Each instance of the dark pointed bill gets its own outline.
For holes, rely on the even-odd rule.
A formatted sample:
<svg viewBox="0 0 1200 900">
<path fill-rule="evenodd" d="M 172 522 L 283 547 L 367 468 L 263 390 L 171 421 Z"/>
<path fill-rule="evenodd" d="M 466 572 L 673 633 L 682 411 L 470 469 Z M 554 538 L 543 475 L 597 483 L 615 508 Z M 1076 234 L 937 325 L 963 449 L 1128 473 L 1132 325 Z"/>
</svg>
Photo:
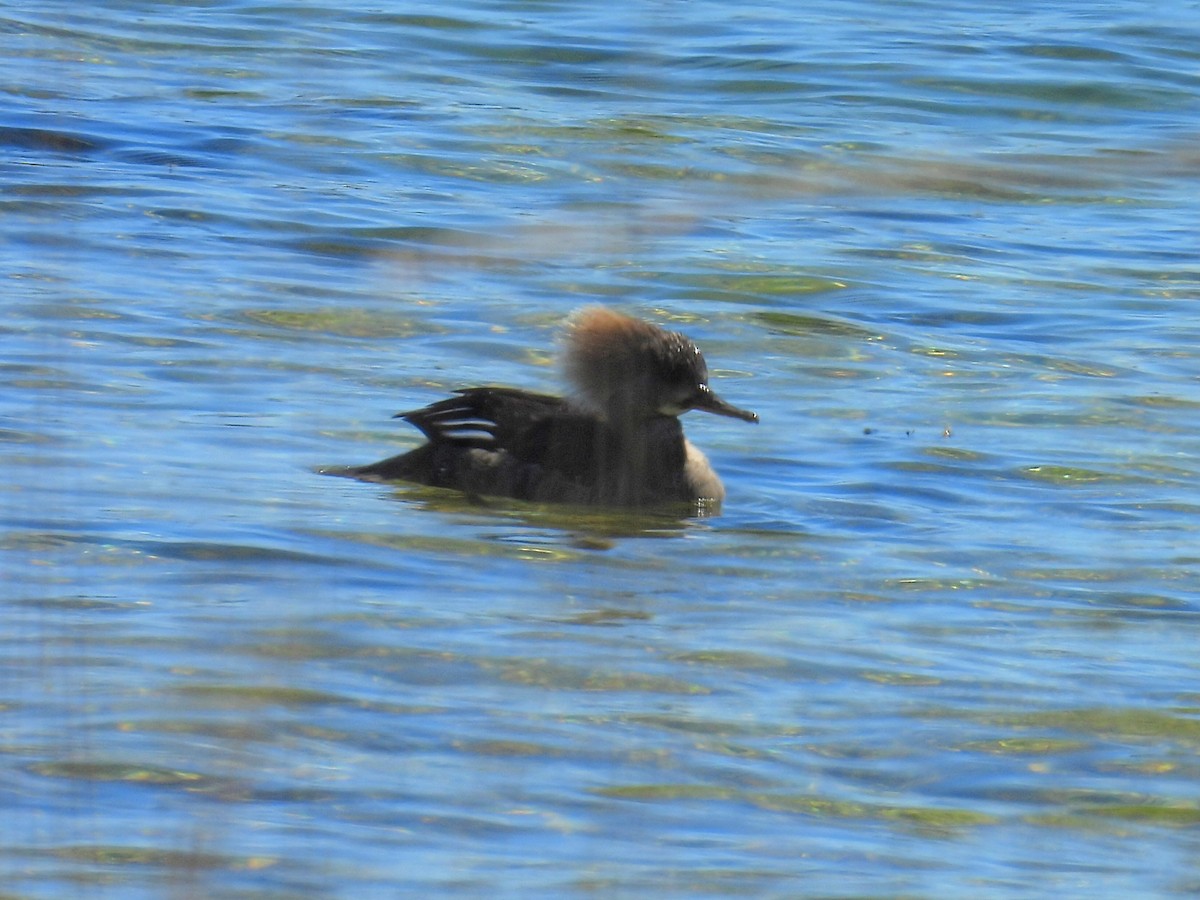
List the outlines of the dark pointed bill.
<svg viewBox="0 0 1200 900">
<path fill-rule="evenodd" d="M 692 408 L 753 423 L 757 423 L 760 419 L 756 413 L 736 407 L 719 398 L 707 384 L 699 384 L 697 388 L 694 404 Z"/>
</svg>

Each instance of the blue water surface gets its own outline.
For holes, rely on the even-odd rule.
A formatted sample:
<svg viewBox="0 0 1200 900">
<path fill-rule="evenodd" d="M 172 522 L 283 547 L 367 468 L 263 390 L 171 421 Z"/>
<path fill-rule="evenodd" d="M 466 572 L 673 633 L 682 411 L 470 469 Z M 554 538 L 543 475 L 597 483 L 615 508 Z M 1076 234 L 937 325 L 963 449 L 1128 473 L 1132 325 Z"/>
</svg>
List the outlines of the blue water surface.
<svg viewBox="0 0 1200 900">
<path fill-rule="evenodd" d="M 627 4 L 471 2 L 455 5 L 202 2 L 0 5 L 0 263 L 7 278 L 0 313 L 0 773 L 0 891 L 18 898 L 535 897 L 1176 897 L 1200 892 L 1200 588 L 1200 240 L 1200 3 L 874 3 Z M 719 393 L 762 416 L 759 426 L 695 414 L 684 423 L 726 481 L 724 514 L 710 519 L 559 509 L 322 477 L 320 466 L 371 461 L 418 444 L 416 431 L 389 417 L 475 383 L 561 390 L 555 355 L 565 317 L 598 302 L 687 333 L 704 349 Z"/>
</svg>

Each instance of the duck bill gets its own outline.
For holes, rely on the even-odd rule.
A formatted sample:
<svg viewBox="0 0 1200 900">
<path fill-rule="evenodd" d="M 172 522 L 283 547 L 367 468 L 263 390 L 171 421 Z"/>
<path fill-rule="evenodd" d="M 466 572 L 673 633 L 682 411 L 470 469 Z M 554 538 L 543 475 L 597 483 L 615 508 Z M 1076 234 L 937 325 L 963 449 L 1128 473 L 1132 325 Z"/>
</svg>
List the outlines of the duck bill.
<svg viewBox="0 0 1200 900">
<path fill-rule="evenodd" d="M 753 423 L 757 423 L 760 419 L 756 413 L 733 406 L 720 398 L 705 383 L 698 386 L 693 408 L 722 416 L 734 418 Z"/>
</svg>

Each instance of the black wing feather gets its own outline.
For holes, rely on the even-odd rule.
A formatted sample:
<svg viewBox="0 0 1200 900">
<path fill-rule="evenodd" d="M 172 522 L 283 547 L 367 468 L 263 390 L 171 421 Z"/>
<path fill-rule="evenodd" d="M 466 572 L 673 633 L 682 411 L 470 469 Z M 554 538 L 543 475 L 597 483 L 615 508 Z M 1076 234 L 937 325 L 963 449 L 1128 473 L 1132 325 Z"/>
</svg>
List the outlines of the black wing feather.
<svg viewBox="0 0 1200 900">
<path fill-rule="evenodd" d="M 458 390 L 454 396 L 417 410 L 399 414 L 401 418 L 417 427 L 431 442 L 493 450 L 510 448 L 519 438 L 522 432 L 563 408 L 565 403 L 561 398 L 509 388 L 484 387 Z"/>
</svg>

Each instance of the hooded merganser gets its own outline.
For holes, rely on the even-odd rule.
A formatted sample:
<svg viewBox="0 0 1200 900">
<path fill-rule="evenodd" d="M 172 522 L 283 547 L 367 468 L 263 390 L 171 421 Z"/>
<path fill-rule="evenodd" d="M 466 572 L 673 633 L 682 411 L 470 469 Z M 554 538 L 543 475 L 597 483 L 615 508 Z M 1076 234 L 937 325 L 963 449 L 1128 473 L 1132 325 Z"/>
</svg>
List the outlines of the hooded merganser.
<svg viewBox="0 0 1200 900">
<path fill-rule="evenodd" d="M 507 496 L 527 500 L 630 507 L 685 501 L 703 509 L 719 506 L 726 492 L 705 456 L 685 438 L 678 416 L 692 408 L 756 423 L 758 415 L 723 402 L 709 387 L 706 362 L 699 349 L 685 336 L 599 306 L 578 310 L 568 321 L 563 365 L 575 392 L 569 399 L 500 386 L 459 389 L 455 396 L 397 416 L 420 428 L 428 442 L 414 450 L 373 464 L 326 471 L 373 482 L 407 481 L 458 489 L 473 495 Z"/>
</svg>

